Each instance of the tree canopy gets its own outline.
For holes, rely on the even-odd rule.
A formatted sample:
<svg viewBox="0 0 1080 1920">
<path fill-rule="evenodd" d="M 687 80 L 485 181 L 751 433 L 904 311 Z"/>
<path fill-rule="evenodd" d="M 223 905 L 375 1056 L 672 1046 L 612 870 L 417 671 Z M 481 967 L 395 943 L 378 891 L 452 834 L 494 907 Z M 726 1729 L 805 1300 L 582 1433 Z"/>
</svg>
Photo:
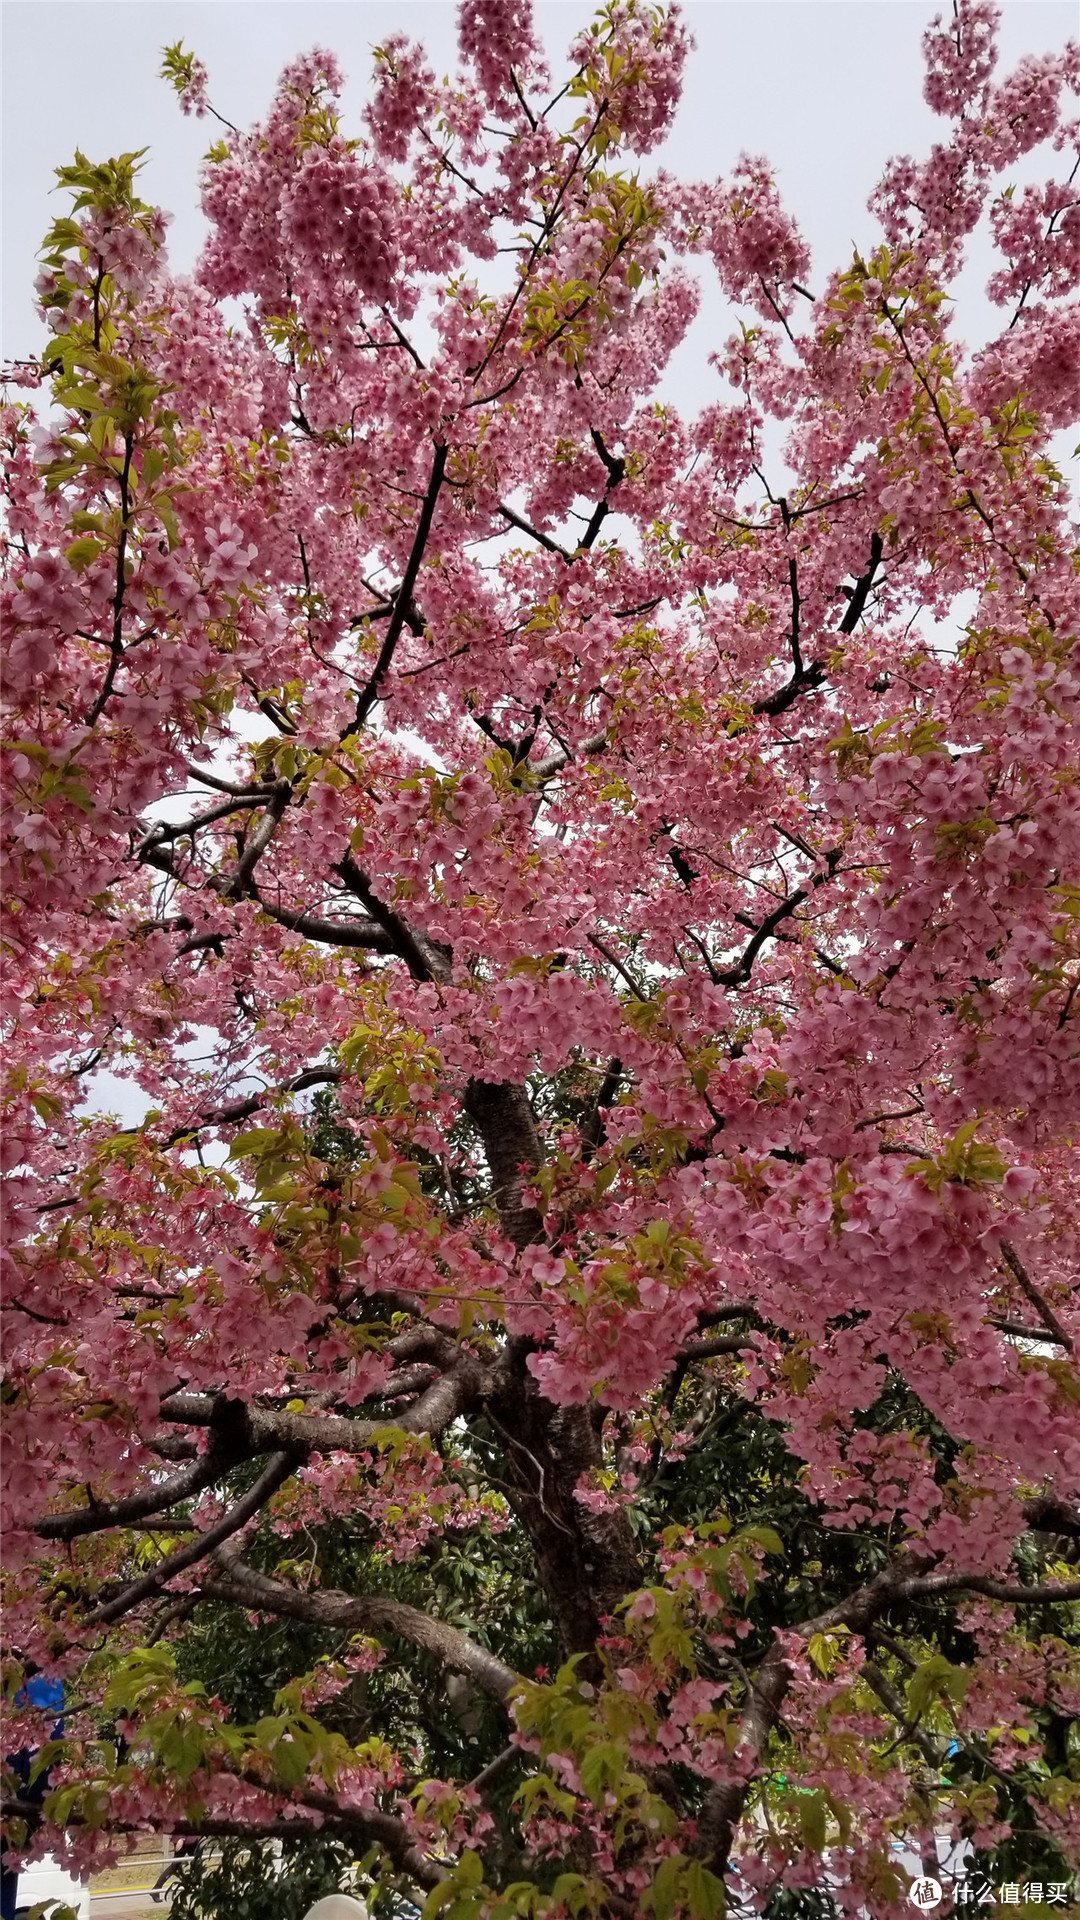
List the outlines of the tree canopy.
<svg viewBox="0 0 1080 1920">
<path fill-rule="evenodd" d="M 287 68 L 261 125 L 238 131 L 209 102 L 206 69 L 178 43 L 164 57 L 183 108 L 220 121 L 201 181 L 210 234 L 194 278 L 173 277 L 135 153 L 58 168 L 68 204 L 47 235 L 38 290 L 49 342 L 13 370 L 5 411 L 5 1167 L 6 1750 L 42 1749 L 4 1788 L 9 1848 L 93 1866 L 147 1831 L 197 1836 L 177 1911 L 269 1919 L 340 1883 L 433 1920 L 710 1920 L 718 1913 L 904 1915 L 913 1860 L 1037 1885 L 1028 1904 L 1060 1903 L 1080 1856 L 1078 1101 L 1080 565 L 1053 437 L 1080 416 L 1078 49 L 996 71 L 994 7 L 964 0 L 925 31 L 925 94 L 943 129 L 928 158 L 891 161 L 853 259 L 814 264 L 762 158 L 706 183 L 649 168 L 675 112 L 689 41 L 676 9 L 610 0 L 550 76 L 525 0 L 461 0 L 459 74 L 440 82 L 404 33 L 380 46 L 362 123 L 343 123 L 334 56 L 315 50 Z M 698 272 L 715 275 L 728 315 L 689 418 L 656 395 L 698 305 Z M 959 277 L 976 227 L 993 238 L 997 337 L 967 350 Z M 64 1728 L 16 1697 L 35 1666 L 66 1684 Z M 1039 148 L 1050 177 L 1014 189 L 1012 171 Z M 145 1117 L 103 1112 L 118 1076 Z"/>
</svg>

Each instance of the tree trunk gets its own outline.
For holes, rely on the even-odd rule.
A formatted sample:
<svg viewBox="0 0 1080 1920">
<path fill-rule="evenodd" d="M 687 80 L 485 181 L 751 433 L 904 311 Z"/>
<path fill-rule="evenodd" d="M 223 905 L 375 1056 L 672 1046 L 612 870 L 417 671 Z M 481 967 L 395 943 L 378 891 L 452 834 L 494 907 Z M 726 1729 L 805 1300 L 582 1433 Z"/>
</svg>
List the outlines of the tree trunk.
<svg viewBox="0 0 1080 1920">
<path fill-rule="evenodd" d="M 487 1410 L 505 1449 L 506 1480 L 514 1490 L 514 1505 L 534 1547 L 538 1571 L 566 1653 L 594 1654 L 603 1619 L 625 1595 L 640 1584 L 641 1575 L 629 1523 L 623 1510 L 594 1514 L 574 1496 L 583 1475 L 604 1463 L 600 1433 L 587 1406 L 557 1406 L 543 1396 L 527 1364 L 531 1342 L 512 1339 L 507 1343 L 495 1391 L 487 1397 Z M 504 1234 L 520 1249 L 544 1238 L 541 1213 L 523 1201 L 522 1191 L 541 1164 L 541 1148 L 526 1090 L 522 1085 L 471 1080 L 466 1091 L 465 1108 L 481 1134 Z"/>
</svg>

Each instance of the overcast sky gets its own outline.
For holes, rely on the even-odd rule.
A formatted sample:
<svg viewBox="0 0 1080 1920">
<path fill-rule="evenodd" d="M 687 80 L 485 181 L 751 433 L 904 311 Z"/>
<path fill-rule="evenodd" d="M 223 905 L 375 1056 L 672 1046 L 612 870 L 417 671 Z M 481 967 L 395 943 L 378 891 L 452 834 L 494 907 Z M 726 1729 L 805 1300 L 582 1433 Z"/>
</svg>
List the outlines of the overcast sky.
<svg viewBox="0 0 1080 1920">
<path fill-rule="evenodd" d="M 34 350 L 43 337 L 32 307 L 35 255 L 60 199 L 52 197 L 53 171 L 79 147 L 93 159 L 144 146 L 149 149 L 141 192 L 174 215 L 169 248 L 177 270 L 193 267 L 203 230 L 196 185 L 199 159 L 215 132 L 212 122 L 184 118 L 170 89 L 156 77 L 163 43 L 182 38 L 210 67 L 212 99 L 229 118 L 241 125 L 262 114 L 285 60 L 316 43 L 335 49 L 349 78 L 346 118 L 358 111 L 368 81 L 371 47 L 396 27 L 423 39 L 439 73 L 454 64 L 454 0 L 4 0 L 4 220 L 3 352 L 7 357 Z M 693 0 L 684 8 L 696 41 L 679 116 L 663 154 L 664 164 L 688 177 L 709 178 L 728 171 L 741 152 L 767 153 L 778 169 L 781 191 L 813 248 L 815 283 L 874 235 L 864 204 L 886 158 L 896 151 L 924 152 L 941 127 L 921 100 L 920 35 L 935 6 L 922 0 Z M 1002 62 L 1061 46 L 1077 23 L 1073 0 L 1007 0 L 1002 9 Z M 669 398 L 700 401 L 704 354 L 718 343 L 719 305 L 708 300 L 671 376 Z M 593 0 L 541 0 L 536 16 L 556 74 L 572 33 L 592 12 Z M 988 268 L 984 248 L 965 282 L 967 336 L 985 337 L 994 317 L 977 293 Z"/>
</svg>

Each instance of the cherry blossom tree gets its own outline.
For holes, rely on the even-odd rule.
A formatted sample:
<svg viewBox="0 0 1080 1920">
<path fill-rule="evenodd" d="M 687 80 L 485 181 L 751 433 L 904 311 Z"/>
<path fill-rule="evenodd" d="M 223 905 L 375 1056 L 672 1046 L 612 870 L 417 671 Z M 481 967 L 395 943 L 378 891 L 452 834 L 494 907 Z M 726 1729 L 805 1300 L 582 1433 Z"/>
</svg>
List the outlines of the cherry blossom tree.
<svg viewBox="0 0 1080 1920">
<path fill-rule="evenodd" d="M 1080 413 L 1077 48 L 997 74 L 990 0 L 960 0 L 925 32 L 926 98 L 943 127 L 929 158 L 892 161 L 871 202 L 879 237 L 832 273 L 811 260 L 762 158 L 706 184 L 649 169 L 675 110 L 689 40 L 676 11 L 610 0 L 551 78 L 524 0 L 462 0 L 459 76 L 441 83 L 404 34 L 380 47 L 363 125 L 343 126 L 331 54 L 297 59 L 257 128 L 222 127 L 202 175 L 209 239 L 193 280 L 169 275 L 162 216 L 137 196 L 138 154 L 59 169 L 71 206 L 48 233 L 38 287 L 49 344 L 15 371 L 6 412 L 6 1675 L 14 1698 L 31 1662 L 66 1682 L 64 1734 L 16 1706 L 4 1748 L 40 1748 L 49 1791 L 8 1780 L 9 1846 L 97 1863 L 143 1831 L 334 1846 L 375 1887 L 452 1917 L 910 1911 L 899 1852 L 935 1863 L 941 1838 L 1064 1884 L 1080 1853 L 1077 1634 L 1080 1442 L 1077 1144 L 1080 956 L 1079 571 L 1052 435 Z M 305 1654 L 260 1712 L 193 1675 L 191 1648 L 265 1641 L 276 1620 Z M 692 418 L 655 397 L 698 301 L 698 272 L 715 274 L 729 313 Z M 997 247 L 998 337 L 968 352 L 951 292 L 980 221 Z M 164 62 L 186 111 L 210 110 L 205 68 L 177 45 Z M 147 1108 L 138 1125 L 104 1114 L 93 1076 L 107 1071 Z M 435 1701 L 433 1733 L 394 1709 L 394 1674 Z M 1049 177 L 1013 191 L 1010 171 L 1040 148 Z M 335 1711 L 356 1687 L 370 1704 L 360 1723 Z"/>
</svg>

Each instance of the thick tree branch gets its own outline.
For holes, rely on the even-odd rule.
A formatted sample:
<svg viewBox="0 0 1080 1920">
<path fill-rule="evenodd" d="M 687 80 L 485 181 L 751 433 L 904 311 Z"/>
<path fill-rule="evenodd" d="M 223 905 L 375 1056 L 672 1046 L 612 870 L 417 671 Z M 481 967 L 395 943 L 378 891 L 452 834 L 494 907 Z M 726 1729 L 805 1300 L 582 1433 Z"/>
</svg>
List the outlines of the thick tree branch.
<svg viewBox="0 0 1080 1920">
<path fill-rule="evenodd" d="M 718 1874 L 726 1869 L 737 1826 L 745 1805 L 755 1771 L 769 1737 L 778 1720 L 792 1677 L 780 1640 L 776 1640 L 761 1663 L 751 1686 L 730 1774 L 717 1781 L 710 1790 L 698 1821 L 698 1849 Z M 789 1629 L 804 1640 L 842 1624 L 861 1634 L 896 1597 L 899 1589 L 920 1563 L 912 1556 L 906 1556 L 834 1607 Z"/>
<path fill-rule="evenodd" d="M 319 1815 L 319 1820 L 308 1822 L 296 1815 L 250 1819 L 201 1814 L 185 1809 L 171 1820 L 164 1816 L 155 1819 L 155 1832 L 214 1838 L 238 1837 L 253 1841 L 279 1839 L 293 1840 L 309 1830 L 312 1834 L 334 1831 L 355 1841 L 376 1843 L 386 1851 L 397 1868 L 426 1888 L 437 1887 L 447 1876 L 448 1868 L 422 1852 L 405 1822 L 374 1807 L 355 1811 L 339 1800 L 314 1792 L 292 1790 L 289 1797 L 291 1806 L 308 1807 Z M 3 1815 L 24 1820 L 32 1832 L 43 1822 L 40 1802 L 5 1795 L 0 1803 Z M 146 1824 L 113 1816 L 109 1822 L 109 1832 L 144 1835 Z M 67 1816 L 67 1824 L 77 1828 L 82 1823 L 77 1809 Z M 260 1782 L 263 1791 L 271 1792 Z"/>
<path fill-rule="evenodd" d="M 445 473 L 448 448 L 445 442 L 439 442 L 436 446 L 430 477 L 402 580 L 394 597 L 394 605 L 384 640 L 371 675 L 358 697 L 355 715 L 340 737 L 344 740 L 362 728 L 372 709 L 382 697 L 383 684 L 392 662 L 398 641 L 407 622 L 408 612 L 433 521 L 439 493 Z"/>
<path fill-rule="evenodd" d="M 542 1159 L 540 1143 L 525 1087 L 512 1083 L 500 1083 L 474 1079 L 468 1083 L 462 1104 L 480 1133 L 493 1184 L 493 1195 L 504 1233 L 518 1249 L 543 1238 L 542 1215 L 523 1199 L 523 1190 L 537 1170 Z"/>
<path fill-rule="evenodd" d="M 1080 1506 L 1050 1495 L 1038 1495 L 1023 1502 L 1022 1509 L 1027 1526 L 1033 1530 L 1068 1535 L 1080 1541 Z"/>
<path fill-rule="evenodd" d="M 587 1163 L 592 1159 L 605 1137 L 603 1114 L 613 1103 L 618 1093 L 623 1074 L 622 1062 L 615 1056 L 609 1062 L 593 1106 L 580 1125 L 581 1157 Z"/>
<path fill-rule="evenodd" d="M 174 958 L 178 959 L 193 953 L 204 951 L 214 951 L 219 959 L 224 955 L 224 941 L 234 936 L 220 931 L 213 931 L 193 936 L 182 942 L 176 950 Z"/>
<path fill-rule="evenodd" d="M 791 639 L 794 668 L 789 681 L 774 693 L 755 702 L 752 709 L 753 713 L 775 717 L 786 711 L 804 692 L 821 685 L 826 676 L 826 662 L 819 660 L 803 664 L 800 642 L 800 618 L 801 608 L 795 563 L 792 559 L 789 563 L 789 583 L 792 599 L 792 616 Z M 838 632 L 846 636 L 853 632 L 863 614 L 883 551 L 882 537 L 876 532 L 871 536 L 869 564 L 866 571 L 857 581 Z"/>
<path fill-rule="evenodd" d="M 158 1594 L 168 1581 L 203 1559 L 225 1540 L 256 1516 L 266 1502 L 292 1474 L 300 1462 L 294 1452 L 282 1452 L 273 1455 L 253 1487 L 213 1526 L 163 1561 L 143 1578 L 127 1587 L 116 1597 L 87 1616 L 83 1626 L 88 1627 L 110 1624 L 152 1595 Z"/>
<path fill-rule="evenodd" d="M 222 1396 L 179 1391 L 162 1399 L 159 1413 L 166 1422 L 192 1426 L 225 1425 L 244 1458 L 264 1452 L 286 1450 L 295 1456 L 311 1452 L 357 1454 L 367 1451 L 375 1437 L 390 1427 L 410 1433 L 437 1436 L 476 1401 L 483 1390 L 486 1376 L 481 1361 L 466 1349 L 457 1349 L 453 1366 L 414 1403 L 392 1421 L 361 1420 L 330 1413 L 289 1412 L 223 1400 Z"/>
<path fill-rule="evenodd" d="M 902 1738 L 915 1744 L 928 1762 L 936 1771 L 940 1768 L 948 1743 L 936 1741 L 911 1720 L 904 1698 L 873 1661 L 865 1660 L 860 1674 L 900 1727 Z"/>
<path fill-rule="evenodd" d="M 1044 1604 L 1080 1599 L 1080 1581 L 1044 1586 L 1012 1584 L 965 1572 L 926 1573 L 926 1557 L 913 1551 L 886 1568 L 871 1581 L 823 1613 L 788 1628 L 804 1641 L 842 1625 L 863 1636 L 890 1607 L 946 1593 L 968 1591 L 1013 1604 Z M 755 1771 L 769 1737 L 777 1722 L 792 1678 L 780 1640 L 775 1642 L 763 1659 L 752 1682 L 731 1772 L 712 1786 L 698 1821 L 698 1848 L 718 1873 L 724 1871 Z"/>
<path fill-rule="evenodd" d="M 345 885 L 361 902 L 370 916 L 383 930 L 392 950 L 405 960 L 412 978 L 421 983 L 447 974 L 446 958 L 426 942 L 422 943 L 404 920 L 375 895 L 369 877 L 359 866 L 349 851 L 333 867 Z"/>
<path fill-rule="evenodd" d="M 676 1358 L 679 1363 L 686 1363 L 747 1350 L 758 1351 L 758 1342 L 750 1335 L 714 1336 L 713 1337 L 690 1341 L 678 1350 Z"/>
<path fill-rule="evenodd" d="M 421 1323 L 396 1336 L 388 1342 L 385 1350 L 399 1366 L 414 1361 L 423 1360 L 439 1366 L 444 1372 L 453 1367 L 462 1358 L 460 1346 L 444 1329 L 425 1323 Z"/>
<path fill-rule="evenodd" d="M 994 1316 L 987 1322 L 998 1330 L 1014 1338 L 1059 1345 L 1063 1343 L 1058 1336 L 1052 1333 L 1044 1326 L 1032 1326 L 1020 1321 Z"/>
<path fill-rule="evenodd" d="M 272 903 L 259 894 L 249 874 L 244 891 L 259 911 L 288 930 L 314 942 L 387 954 L 398 952 L 399 946 L 394 937 L 376 919 L 337 921 L 299 909 L 289 910 Z M 139 856 L 140 861 L 157 869 L 179 884 L 190 884 L 183 871 L 179 870 L 162 842 L 148 839 L 143 842 Z M 212 932 L 187 940 L 177 951 L 177 956 L 206 947 L 220 948 L 223 941 L 234 936 L 221 932 Z M 230 876 L 215 876 L 209 883 L 217 893 L 227 898 L 235 894 L 235 869 Z M 182 917 L 172 923 L 181 930 L 191 923 Z"/>
<path fill-rule="evenodd" d="M 1012 1244 L 1003 1237 L 1000 1242 L 1001 1250 L 1010 1272 L 1031 1304 L 1039 1315 L 1044 1327 L 1050 1330 L 1056 1342 L 1071 1352 L 1073 1348 L 1073 1338 L 1064 1327 L 1049 1304 L 1031 1280 L 1024 1265 Z"/>
<path fill-rule="evenodd" d="M 393 940 L 384 928 L 375 921 L 337 921 L 300 911 L 287 910 L 271 904 L 263 896 L 257 896 L 258 909 L 286 929 L 314 942 L 387 954 L 397 951 Z"/>
<path fill-rule="evenodd" d="M 276 1088 L 270 1088 L 214 1109 L 203 1109 L 191 1123 L 176 1127 L 161 1144 L 166 1147 L 194 1135 L 206 1127 L 239 1123 L 261 1111 L 277 1097 L 304 1091 L 313 1086 L 338 1084 L 342 1077 L 340 1068 L 316 1067 L 304 1070 Z"/>
<path fill-rule="evenodd" d="M 216 1482 L 245 1456 L 215 1436 L 203 1454 L 183 1471 L 136 1494 L 110 1504 L 95 1504 L 61 1514 L 44 1516 L 30 1524 L 40 1538 L 68 1541 L 86 1534 L 135 1524 L 149 1515 L 165 1513 L 182 1501 L 191 1498 Z"/>
<path fill-rule="evenodd" d="M 185 760 L 183 764 L 192 777 L 211 789 L 243 799 L 248 798 L 259 799 L 268 797 L 271 786 L 257 780 L 253 780 L 242 785 L 227 780 L 212 770 L 201 767 L 189 760 Z"/>
<path fill-rule="evenodd" d="M 1080 1580 L 1059 1583 L 1028 1585 L 994 1580 L 980 1575 L 941 1573 L 907 1581 L 897 1591 L 896 1598 L 906 1601 L 952 1592 L 974 1592 L 1010 1604 L 1052 1604 L 1080 1600 Z"/>
<path fill-rule="evenodd" d="M 273 790 L 265 787 L 261 790 L 227 799 L 202 814 L 178 823 L 155 822 L 148 830 L 136 851 L 140 858 L 148 847 L 193 835 L 201 828 L 237 812 L 263 806 L 271 799 Z"/>
<path fill-rule="evenodd" d="M 744 985 L 750 978 L 755 960 L 761 948 L 775 933 L 784 920 L 791 917 L 799 906 L 811 897 L 812 892 L 833 878 L 842 853 L 842 848 L 836 846 L 824 855 L 827 870 L 815 874 L 806 885 L 797 888 L 783 899 L 778 905 L 759 925 L 734 966 L 716 971 L 717 982 L 729 988 Z"/>
<path fill-rule="evenodd" d="M 608 450 L 602 436 L 594 427 L 590 432 L 594 446 L 608 473 L 608 479 L 604 494 L 595 507 L 580 545 L 580 550 L 591 549 L 610 510 L 610 498 L 624 479 L 626 467 L 625 458 L 613 456 Z"/>
<path fill-rule="evenodd" d="M 603 752 L 609 743 L 607 732 L 600 732 L 583 742 L 575 754 L 568 749 L 561 748 L 530 764 L 528 770 L 531 777 L 537 780 L 548 780 L 577 758 L 594 756 Z"/>
<path fill-rule="evenodd" d="M 292 796 L 292 783 L 283 779 L 276 782 L 271 797 L 264 810 L 258 825 L 248 839 L 243 852 L 232 873 L 211 883 L 224 899 L 239 899 L 247 889 L 256 866 L 270 844 Z"/>
<path fill-rule="evenodd" d="M 150 1515 L 162 1514 L 209 1487 L 244 1460 L 286 1445 L 299 1459 L 304 1451 L 364 1452 L 387 1423 L 355 1420 L 333 1415 L 278 1413 L 260 1408 L 244 1408 L 211 1396 L 176 1394 L 162 1404 L 163 1417 L 211 1427 L 212 1438 L 206 1451 L 180 1473 L 118 1502 L 94 1504 L 61 1514 L 44 1516 L 29 1524 L 40 1538 L 67 1541 L 95 1532 L 135 1525 Z M 483 1377 L 479 1364 L 438 1329 L 418 1326 L 388 1345 L 398 1362 L 423 1352 L 422 1374 L 438 1363 L 449 1370 L 433 1383 L 392 1373 L 380 1398 L 424 1384 L 425 1392 L 391 1424 L 411 1432 L 437 1434 L 453 1421 L 482 1389 Z"/>
<path fill-rule="evenodd" d="M 849 635 L 854 631 L 864 611 L 883 552 L 883 539 L 876 531 L 871 537 L 869 562 L 866 570 L 857 580 L 839 630 L 842 635 Z"/>
<path fill-rule="evenodd" d="M 249 1610 L 270 1612 L 315 1624 L 397 1637 L 436 1657 L 447 1670 L 464 1676 L 505 1706 L 521 1683 L 520 1677 L 494 1654 L 480 1646 L 460 1630 L 396 1599 L 374 1595 L 355 1596 L 329 1588 L 302 1592 L 249 1567 L 234 1553 L 226 1550 L 218 1555 L 221 1572 L 215 1572 L 200 1588 L 205 1598 L 228 1600 Z"/>
<path fill-rule="evenodd" d="M 558 542 L 532 525 L 504 503 L 499 502 L 496 511 L 510 524 L 533 539 L 546 550 L 556 555 L 568 565 L 572 564 L 574 555 Z"/>
</svg>

